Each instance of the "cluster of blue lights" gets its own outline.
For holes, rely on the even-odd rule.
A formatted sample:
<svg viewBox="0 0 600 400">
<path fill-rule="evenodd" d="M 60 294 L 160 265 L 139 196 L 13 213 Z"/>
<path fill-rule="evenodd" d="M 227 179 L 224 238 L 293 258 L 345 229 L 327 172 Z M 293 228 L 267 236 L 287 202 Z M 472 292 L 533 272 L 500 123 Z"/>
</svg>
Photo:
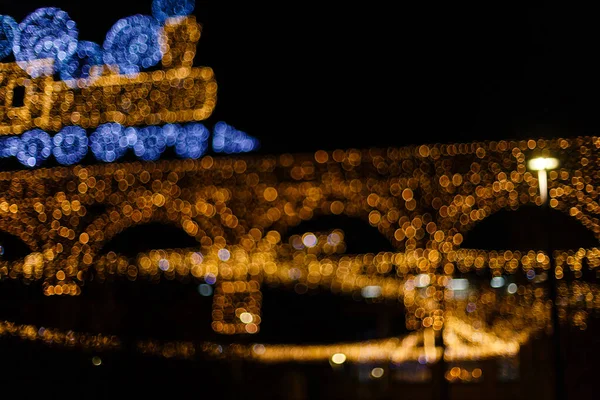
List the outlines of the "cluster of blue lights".
<svg viewBox="0 0 600 400">
<path fill-rule="evenodd" d="M 214 152 L 223 152 L 228 154 L 235 153 L 248 152 L 258 148 L 259 144 L 258 140 L 250 136 L 243 132 L 237 130 L 231 126 L 223 122 L 218 122 L 215 126 L 212 144 Z"/>
<path fill-rule="evenodd" d="M 52 140 L 46 132 L 40 129 L 34 129 L 23 134 L 18 145 L 16 156 L 19 161 L 24 165 L 30 167 L 38 166 L 50 156 L 52 152 Z"/>
<path fill-rule="evenodd" d="M 164 43 L 160 32 L 160 26 L 154 18 L 140 14 L 121 19 L 109 30 L 104 43 L 104 54 L 103 59 L 105 64 L 110 65 L 119 65 L 119 73 L 128 74 L 135 74 L 139 72 L 141 68 L 147 68 L 155 65 L 162 59 Z"/>
<path fill-rule="evenodd" d="M 187 124 L 180 132 L 182 133 L 176 138 L 175 150 L 178 156 L 185 158 L 198 158 L 206 152 L 208 146 L 209 130 L 201 124 Z"/>
<path fill-rule="evenodd" d="M 133 147 L 135 155 L 141 159 L 147 161 L 157 160 L 166 148 L 166 138 L 162 128 L 155 126 L 150 126 L 137 130 L 137 139 Z"/>
<path fill-rule="evenodd" d="M 18 65 L 29 73 L 32 77 L 36 77 L 47 74 L 52 71 L 52 65 L 40 65 L 37 60 L 50 59 L 54 60 L 54 65 L 60 65 L 66 61 L 77 51 L 78 31 L 74 22 L 70 18 L 67 13 L 57 8 L 50 7 L 39 9 L 29 15 L 18 25 L 13 38 L 13 52 Z"/>
<path fill-rule="evenodd" d="M 18 65 L 34 78 L 59 72 L 62 80 L 68 80 L 92 77 L 101 73 L 101 68 L 91 68 L 102 64 L 117 65 L 121 74 L 136 74 L 142 69 L 156 65 L 162 58 L 165 45 L 162 33 L 162 26 L 168 18 L 190 15 L 195 8 L 195 0 L 154 0 L 152 4 L 152 16 L 138 14 L 118 20 L 107 33 L 103 46 L 87 41 L 78 41 L 78 31 L 75 24 L 66 12 L 54 7 L 41 8 L 28 15 L 19 25 L 9 16 L 0 15 L 0 59 L 13 53 Z M 53 65 L 43 61 L 48 59 L 53 60 Z"/>
<path fill-rule="evenodd" d="M 118 159 L 124 155 L 128 147 L 128 142 L 127 137 L 124 133 L 124 127 L 117 123 L 108 123 L 100 126 L 90 137 L 90 147 L 96 159 L 105 162 L 112 162 Z"/>
<path fill-rule="evenodd" d="M 19 162 L 28 167 L 39 166 L 52 155 L 60 165 L 73 165 L 84 159 L 89 150 L 97 160 L 104 162 L 114 162 L 124 156 L 130 148 L 140 160 L 149 161 L 158 160 L 168 147 L 173 147 L 177 155 L 181 158 L 197 159 L 205 155 L 208 150 L 210 132 L 202 123 L 176 124 L 168 124 L 163 126 L 131 127 L 126 128 L 117 123 L 105 123 L 97 128 L 89 137 L 83 128 L 76 126 L 67 126 L 52 137 L 42 130 L 36 129 L 27 132 L 20 136 L 10 136 L 0 137 L 0 158 L 16 157 Z M 213 129 L 213 152 L 237 153 L 250 151 L 258 148 L 258 140 L 222 122 L 218 122 Z"/>
<path fill-rule="evenodd" d="M 12 17 L 0 15 L 0 60 L 12 53 L 12 45 L 14 37 L 15 30 L 17 29 L 17 23 Z"/>
<path fill-rule="evenodd" d="M 75 164 L 83 159 L 87 153 L 88 149 L 88 140 L 86 132 L 83 128 L 76 126 L 70 126 L 64 128 L 53 137 L 53 144 L 54 146 L 52 150 L 53 155 L 60 164 L 67 165 Z"/>
<path fill-rule="evenodd" d="M 75 79 L 85 79 L 100 76 L 102 71 L 103 57 L 103 52 L 101 47 L 96 43 L 88 41 L 79 41 L 77 47 L 75 54 L 70 58 L 58 66 L 61 79 L 68 81 Z"/>
</svg>

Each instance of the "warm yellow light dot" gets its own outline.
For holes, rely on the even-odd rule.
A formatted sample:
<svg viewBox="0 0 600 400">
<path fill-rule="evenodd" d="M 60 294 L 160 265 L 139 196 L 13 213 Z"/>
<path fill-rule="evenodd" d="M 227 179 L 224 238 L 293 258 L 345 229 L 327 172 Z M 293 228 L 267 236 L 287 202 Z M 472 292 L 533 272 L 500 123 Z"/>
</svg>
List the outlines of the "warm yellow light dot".
<svg viewBox="0 0 600 400">
<path fill-rule="evenodd" d="M 269 187 L 264 190 L 264 196 L 265 200 L 269 201 L 273 201 L 278 197 L 278 193 L 276 189 L 272 187 Z"/>
<path fill-rule="evenodd" d="M 92 362 L 94 366 L 100 366 L 102 363 L 102 361 L 100 357 L 96 356 L 95 355 L 92 359 Z"/>
<path fill-rule="evenodd" d="M 343 364 L 346 360 L 347 358 L 345 354 L 341 353 L 335 353 L 331 358 L 332 363 L 339 365 Z"/>
<path fill-rule="evenodd" d="M 252 314 L 251 314 L 247 312 L 242 312 L 244 313 L 241 313 L 239 318 L 243 323 L 248 324 L 252 322 L 254 318 L 253 318 Z"/>
<path fill-rule="evenodd" d="M 379 367 L 375 367 L 377 368 L 373 368 L 371 372 L 372 377 L 377 378 L 379 378 L 383 376 L 384 372 L 383 368 Z"/>
</svg>

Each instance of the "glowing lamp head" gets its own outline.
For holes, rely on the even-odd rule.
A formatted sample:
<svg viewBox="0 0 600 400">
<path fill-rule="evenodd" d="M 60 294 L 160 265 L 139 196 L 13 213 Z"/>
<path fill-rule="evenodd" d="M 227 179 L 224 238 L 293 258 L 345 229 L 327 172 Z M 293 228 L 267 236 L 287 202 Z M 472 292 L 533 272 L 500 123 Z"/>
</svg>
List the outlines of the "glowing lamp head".
<svg viewBox="0 0 600 400">
<path fill-rule="evenodd" d="M 346 360 L 347 358 L 345 354 L 341 353 L 337 353 L 332 355 L 331 360 L 332 363 L 339 365 L 343 364 Z"/>
<path fill-rule="evenodd" d="M 558 159 L 550 157 L 538 157 L 528 161 L 528 168 L 534 171 L 547 170 L 551 170 L 557 168 L 559 164 Z"/>
</svg>

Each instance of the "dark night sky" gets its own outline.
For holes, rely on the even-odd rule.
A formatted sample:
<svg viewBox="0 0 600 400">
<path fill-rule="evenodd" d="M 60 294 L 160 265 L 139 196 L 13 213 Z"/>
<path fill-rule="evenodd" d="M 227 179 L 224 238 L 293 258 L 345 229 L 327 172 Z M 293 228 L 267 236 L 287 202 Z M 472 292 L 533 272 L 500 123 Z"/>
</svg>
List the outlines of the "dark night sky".
<svg viewBox="0 0 600 400">
<path fill-rule="evenodd" d="M 339 7 L 317 1 L 269 3 L 213 1 L 196 1 L 195 13 L 203 28 L 195 64 L 211 66 L 215 71 L 219 87 L 217 108 L 206 124 L 211 127 L 220 119 L 262 140 L 262 152 L 271 153 L 325 149 L 517 138 L 591 135 L 597 132 L 598 89 L 596 51 L 599 34 L 592 10 L 569 5 L 530 7 L 488 3 L 484 6 L 426 4 L 402 6 L 392 3 L 347 3 Z M 118 19 L 132 14 L 151 14 L 151 1 L 109 0 L 94 2 L 67 0 L 42 0 L 26 1 L 0 0 L 0 14 L 12 15 L 18 22 L 38 7 L 55 6 L 67 11 L 80 30 L 79 39 L 103 42 L 105 34 Z"/>
</svg>

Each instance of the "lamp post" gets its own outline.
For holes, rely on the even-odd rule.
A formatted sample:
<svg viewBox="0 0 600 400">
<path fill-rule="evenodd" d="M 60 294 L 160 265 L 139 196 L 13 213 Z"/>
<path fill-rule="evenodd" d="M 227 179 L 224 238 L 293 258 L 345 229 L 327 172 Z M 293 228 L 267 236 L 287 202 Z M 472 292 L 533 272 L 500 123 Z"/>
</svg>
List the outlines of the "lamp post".
<svg viewBox="0 0 600 400">
<path fill-rule="evenodd" d="M 546 236 L 546 251 L 548 255 L 550 263 L 549 278 L 549 296 L 552 303 L 551 316 L 553 331 L 552 339 L 554 347 L 555 399 L 560 400 L 566 399 L 561 343 L 557 301 L 557 286 L 553 254 L 553 247 L 551 241 L 549 219 L 548 192 L 547 171 L 557 168 L 559 164 L 558 159 L 550 157 L 540 157 L 529 160 L 528 165 L 528 169 L 538 172 L 538 183 L 540 190 L 540 196 L 543 213 L 544 228 Z"/>
</svg>

